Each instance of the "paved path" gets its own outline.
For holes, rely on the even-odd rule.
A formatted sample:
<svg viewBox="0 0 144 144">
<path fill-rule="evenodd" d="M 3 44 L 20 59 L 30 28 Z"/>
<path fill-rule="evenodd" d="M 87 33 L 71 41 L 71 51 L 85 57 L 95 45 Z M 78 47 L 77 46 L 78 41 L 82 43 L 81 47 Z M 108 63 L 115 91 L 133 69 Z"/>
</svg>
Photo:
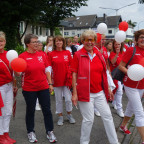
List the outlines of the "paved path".
<svg viewBox="0 0 144 144">
<path fill-rule="evenodd" d="M 54 131 L 56 136 L 58 140 L 57 144 L 79 144 L 80 138 L 80 134 L 81 124 L 82 118 L 78 108 L 78 111 L 75 107 L 73 110 L 73 115 L 76 120 L 76 124 L 69 124 L 69 123 L 66 118 L 66 112 L 64 112 L 64 125 L 62 126 L 57 126 L 57 116 L 55 113 L 55 97 L 53 96 L 51 96 L 51 107 L 53 115 L 54 125 L 55 126 Z M 14 120 L 12 118 L 10 128 L 10 133 L 11 137 L 17 140 L 17 144 L 29 144 L 27 137 L 27 135 L 25 123 L 25 102 L 21 92 L 21 87 L 18 92 L 17 99 L 17 103 L 16 116 Z M 109 143 L 106 135 L 102 121 L 100 117 L 96 117 L 95 115 L 95 119 L 91 133 L 90 144 L 107 144 Z M 43 119 L 42 112 L 40 111 L 36 111 L 35 116 L 35 129 L 38 141 L 38 143 L 36 144 L 45 144 L 49 143 L 49 142 L 46 137 Z M 114 120 L 114 121 L 118 136 L 120 142 L 122 142 L 123 138 L 124 138 L 124 134 L 119 131 L 118 128 L 122 120 L 116 113 L 116 111 L 111 107 L 111 103 L 110 105 Z M 123 96 L 123 104 L 124 110 L 127 103 L 127 99 L 126 96 Z"/>
</svg>

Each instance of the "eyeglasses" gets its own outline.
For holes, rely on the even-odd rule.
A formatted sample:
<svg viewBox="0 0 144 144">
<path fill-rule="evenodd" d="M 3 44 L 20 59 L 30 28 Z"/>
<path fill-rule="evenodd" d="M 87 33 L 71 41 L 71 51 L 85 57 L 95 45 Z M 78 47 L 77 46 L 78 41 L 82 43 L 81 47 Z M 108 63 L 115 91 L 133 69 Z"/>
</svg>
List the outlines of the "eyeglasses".
<svg viewBox="0 0 144 144">
<path fill-rule="evenodd" d="M 40 42 L 36 41 L 32 41 L 34 42 L 29 42 L 33 44 L 38 44 Z"/>
<path fill-rule="evenodd" d="M 144 37 L 139 37 L 139 39 L 144 39 Z"/>
<path fill-rule="evenodd" d="M 90 42 L 88 41 L 92 42 L 96 42 L 95 41 L 94 39 L 85 39 L 85 42 Z"/>
</svg>

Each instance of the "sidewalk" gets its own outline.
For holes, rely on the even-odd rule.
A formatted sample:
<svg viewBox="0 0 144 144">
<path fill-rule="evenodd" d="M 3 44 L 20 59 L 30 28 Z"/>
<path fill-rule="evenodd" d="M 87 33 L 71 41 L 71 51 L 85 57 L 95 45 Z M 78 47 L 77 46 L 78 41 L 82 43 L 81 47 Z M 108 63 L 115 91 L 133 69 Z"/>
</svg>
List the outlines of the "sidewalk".
<svg viewBox="0 0 144 144">
<path fill-rule="evenodd" d="M 73 115 L 76 120 L 76 124 L 69 124 L 68 120 L 66 118 L 66 113 L 64 110 L 64 125 L 62 126 L 57 126 L 57 116 L 55 113 L 55 97 L 53 96 L 51 96 L 51 107 L 53 116 L 54 124 L 54 131 L 58 141 L 57 144 L 79 144 L 80 138 L 81 123 L 82 119 L 82 118 L 78 108 L 78 111 L 74 106 L 73 111 Z M 10 134 L 12 138 L 16 139 L 17 143 L 18 144 L 29 144 L 27 137 L 27 135 L 25 123 L 25 108 L 26 108 L 24 99 L 21 92 L 21 87 L 18 92 L 17 99 L 17 103 L 16 116 L 14 121 L 12 117 L 10 128 Z M 93 126 L 91 134 L 90 143 L 91 144 L 109 144 L 105 131 L 101 118 L 95 116 L 95 120 Z M 37 144 L 45 144 L 49 143 L 49 142 L 46 137 L 45 129 L 43 120 L 42 111 L 36 111 L 35 116 L 35 130 L 37 137 L 38 141 Z M 117 129 L 122 121 L 122 118 L 121 118 L 117 115 L 115 110 L 111 107 L 111 103 L 110 105 L 114 121 L 118 136 L 119 141 L 122 142 L 124 137 L 124 134 Z M 123 97 L 123 103 L 124 111 L 127 103 L 127 99 L 125 95 Z"/>
</svg>

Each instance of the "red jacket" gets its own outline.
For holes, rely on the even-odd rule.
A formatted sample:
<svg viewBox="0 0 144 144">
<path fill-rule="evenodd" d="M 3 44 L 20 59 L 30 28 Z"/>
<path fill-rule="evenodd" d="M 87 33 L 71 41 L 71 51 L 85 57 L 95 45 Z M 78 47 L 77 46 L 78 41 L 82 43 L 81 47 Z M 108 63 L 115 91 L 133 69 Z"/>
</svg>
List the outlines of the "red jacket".
<svg viewBox="0 0 144 144">
<path fill-rule="evenodd" d="M 89 102 L 90 100 L 90 59 L 87 52 L 83 51 L 84 50 L 80 50 L 75 53 L 76 57 L 77 56 L 79 63 L 77 79 L 77 90 L 78 100 L 80 101 Z M 106 98 L 108 99 L 108 84 L 106 72 L 106 64 L 104 58 L 103 58 L 101 53 L 99 52 L 97 54 L 97 55 L 102 62 L 104 69 L 103 73 L 102 74 L 102 80 L 103 78 L 102 86 L 105 93 Z M 96 48 L 94 48 L 94 51 L 99 51 Z"/>
</svg>

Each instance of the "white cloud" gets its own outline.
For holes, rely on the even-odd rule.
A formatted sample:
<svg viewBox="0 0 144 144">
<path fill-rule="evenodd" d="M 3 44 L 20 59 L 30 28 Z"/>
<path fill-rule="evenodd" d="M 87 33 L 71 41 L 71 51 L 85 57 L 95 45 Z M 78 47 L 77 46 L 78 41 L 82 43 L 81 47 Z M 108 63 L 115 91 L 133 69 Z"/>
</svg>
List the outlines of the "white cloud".
<svg viewBox="0 0 144 144">
<path fill-rule="evenodd" d="M 73 13 L 77 16 L 84 15 L 97 14 L 99 16 L 103 16 L 104 12 L 105 13 L 109 16 L 113 16 L 116 15 L 116 11 L 115 10 L 107 9 L 100 9 L 99 7 L 111 8 L 114 9 L 119 9 L 118 11 L 118 15 L 120 15 L 122 16 L 122 20 L 127 20 L 125 21 L 131 20 L 133 22 L 137 22 L 137 27 L 135 27 L 135 30 L 137 30 L 139 25 L 139 29 L 140 29 L 144 28 L 144 4 L 138 4 L 138 0 L 88 0 L 87 4 L 89 5 L 86 7 L 81 7 L 78 11 L 78 12 Z M 120 9 L 119 8 L 133 3 L 137 3 L 136 4 Z"/>
</svg>

